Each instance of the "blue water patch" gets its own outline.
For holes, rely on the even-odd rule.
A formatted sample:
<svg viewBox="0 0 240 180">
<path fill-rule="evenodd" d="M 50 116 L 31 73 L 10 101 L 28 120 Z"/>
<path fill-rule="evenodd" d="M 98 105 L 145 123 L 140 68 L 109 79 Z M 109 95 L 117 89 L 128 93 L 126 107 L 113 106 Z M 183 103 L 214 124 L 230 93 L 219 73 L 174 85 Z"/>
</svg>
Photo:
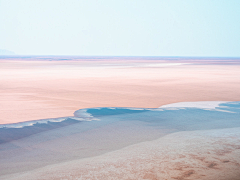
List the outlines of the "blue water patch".
<svg viewBox="0 0 240 180">
<path fill-rule="evenodd" d="M 107 119 L 114 119 L 114 121 L 142 121 L 148 123 L 149 126 L 162 127 L 171 129 L 175 129 L 178 131 L 199 130 L 214 129 L 231 128 L 236 127 L 240 127 L 240 102 L 221 103 L 218 108 L 212 109 L 204 109 L 192 107 L 190 108 L 151 108 L 142 109 L 126 108 L 95 108 L 87 109 L 86 112 L 90 114 L 92 117 L 96 117 L 103 121 Z"/>
<path fill-rule="evenodd" d="M 0 130 L 0 143 L 2 143 L 26 137 L 37 133 L 80 123 L 87 124 L 90 129 L 121 121 L 136 121 L 145 123 L 148 126 L 161 129 L 172 129 L 175 131 L 188 131 L 197 130 L 218 129 L 240 127 L 240 101 L 234 102 L 223 103 L 214 109 L 208 109 L 193 107 L 189 108 L 129 108 L 109 107 L 95 108 L 81 109 L 76 111 L 73 116 L 60 118 L 39 120 L 19 123 L 13 124 L 1 125 Z M 78 131 L 84 130 L 80 125 Z"/>
<path fill-rule="evenodd" d="M 91 114 L 94 117 L 106 116 L 113 115 L 127 114 L 140 113 L 149 111 L 148 109 L 144 109 L 130 108 L 109 108 L 106 107 L 102 108 L 93 108 L 87 109 L 87 111 L 86 112 Z"/>
<path fill-rule="evenodd" d="M 219 104 L 221 105 L 215 109 L 219 110 L 217 109 L 221 110 L 225 110 L 234 112 L 239 113 L 240 113 L 240 102 L 238 101 L 234 101 L 236 102 L 231 102 Z"/>
</svg>

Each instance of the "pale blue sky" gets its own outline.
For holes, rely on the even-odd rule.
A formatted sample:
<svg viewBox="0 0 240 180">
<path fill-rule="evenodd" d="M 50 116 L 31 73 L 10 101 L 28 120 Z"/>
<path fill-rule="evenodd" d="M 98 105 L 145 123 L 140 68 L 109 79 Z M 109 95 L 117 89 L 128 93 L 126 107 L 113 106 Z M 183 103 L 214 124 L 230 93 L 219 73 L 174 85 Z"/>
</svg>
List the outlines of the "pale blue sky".
<svg viewBox="0 0 240 180">
<path fill-rule="evenodd" d="M 0 49 L 6 49 L 12 51 L 20 55 L 104 55 L 127 56 L 211 56 L 240 57 L 240 0 L 0 0 Z"/>
</svg>

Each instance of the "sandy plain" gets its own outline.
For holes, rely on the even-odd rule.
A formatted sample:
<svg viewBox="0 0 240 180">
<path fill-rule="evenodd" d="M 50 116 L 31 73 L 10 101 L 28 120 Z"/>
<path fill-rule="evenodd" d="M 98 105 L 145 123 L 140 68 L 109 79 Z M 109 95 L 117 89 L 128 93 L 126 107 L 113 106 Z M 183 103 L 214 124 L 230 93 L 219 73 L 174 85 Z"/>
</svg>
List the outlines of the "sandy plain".
<svg viewBox="0 0 240 180">
<path fill-rule="evenodd" d="M 240 101 L 240 61 L 237 59 L 227 59 L 223 60 L 215 59 L 162 59 L 158 60 L 135 58 L 113 58 L 85 59 L 73 58 L 69 60 L 57 60 L 52 57 L 45 58 L 37 57 L 23 58 L 0 59 L 0 124 L 14 123 L 19 122 L 39 119 L 69 116 L 73 115 L 74 111 L 82 108 L 99 107 L 135 107 L 156 108 L 162 105 L 180 102 L 203 101 Z"/>
<path fill-rule="evenodd" d="M 29 59 L 0 59 L 0 124 L 6 124 L 39 119 L 71 116 L 76 109 L 95 107 L 133 107 L 156 108 L 168 104 L 182 102 L 207 101 L 240 101 L 240 61 L 236 59 L 158 59 L 142 59 L 135 58 L 121 59 L 117 58 L 109 59 L 79 59 L 63 60 L 59 61 L 34 57 Z M 175 132 L 170 129 L 166 129 L 161 132 L 138 122 L 130 122 L 133 124 L 113 124 L 85 132 L 74 132 L 76 125 L 72 125 L 41 133 L 0 145 L 0 164 L 1 168 L 0 179 L 113 179 L 217 179 L 224 180 L 231 179 L 235 180 L 240 179 L 240 127 L 233 128 Z M 93 139 L 101 138 L 101 142 L 88 140 Z M 163 132 L 169 130 L 170 134 Z"/>
</svg>

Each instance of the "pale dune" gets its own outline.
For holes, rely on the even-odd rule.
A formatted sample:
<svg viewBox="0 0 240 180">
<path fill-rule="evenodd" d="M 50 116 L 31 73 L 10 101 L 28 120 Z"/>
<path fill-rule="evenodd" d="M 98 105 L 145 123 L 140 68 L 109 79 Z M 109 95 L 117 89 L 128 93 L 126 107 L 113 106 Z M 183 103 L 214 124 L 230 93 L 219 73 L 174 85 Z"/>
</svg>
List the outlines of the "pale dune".
<svg viewBox="0 0 240 180">
<path fill-rule="evenodd" d="M 238 61 L 230 61 L 221 66 L 222 61 L 204 60 L 191 60 L 173 61 L 161 60 L 157 61 L 135 60 L 83 60 L 61 61 L 26 61 L 17 60 L 0 60 L 0 124 L 12 123 L 40 119 L 72 116 L 74 111 L 81 108 L 100 107 L 133 107 L 156 108 L 163 105 L 180 102 L 205 101 L 240 101 L 240 66 Z"/>
</svg>

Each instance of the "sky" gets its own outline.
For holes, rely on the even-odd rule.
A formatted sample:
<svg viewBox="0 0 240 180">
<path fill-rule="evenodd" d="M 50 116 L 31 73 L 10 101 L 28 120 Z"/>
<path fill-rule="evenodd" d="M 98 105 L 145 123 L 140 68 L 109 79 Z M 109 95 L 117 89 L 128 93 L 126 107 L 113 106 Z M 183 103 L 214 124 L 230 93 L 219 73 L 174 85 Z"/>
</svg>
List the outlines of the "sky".
<svg viewBox="0 0 240 180">
<path fill-rule="evenodd" d="M 205 56 L 228 57 L 240 57 L 240 0 L 0 0 L 0 49 L 12 51 L 19 55 L 71 55 L 94 56 Z"/>
</svg>

